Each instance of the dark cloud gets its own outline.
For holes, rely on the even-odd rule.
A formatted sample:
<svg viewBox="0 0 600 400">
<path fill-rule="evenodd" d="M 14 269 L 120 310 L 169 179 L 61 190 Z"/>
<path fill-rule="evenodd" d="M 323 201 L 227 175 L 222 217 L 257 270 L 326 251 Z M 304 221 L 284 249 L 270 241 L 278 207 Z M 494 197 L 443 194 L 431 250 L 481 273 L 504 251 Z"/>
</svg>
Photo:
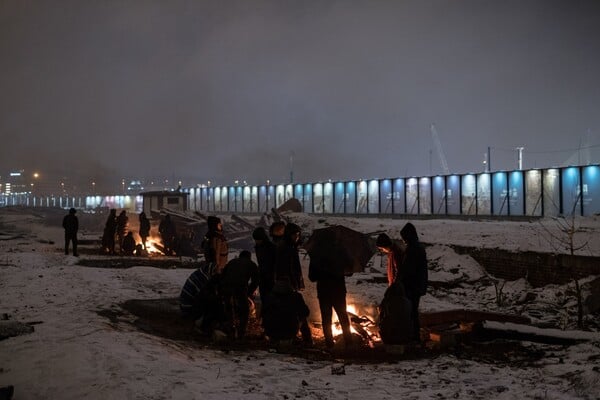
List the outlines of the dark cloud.
<svg viewBox="0 0 600 400">
<path fill-rule="evenodd" d="M 183 179 L 190 184 L 211 179 L 219 185 L 246 178 L 251 183 L 289 180 L 290 152 L 294 152 L 295 181 L 434 174 L 442 171 L 432 140 L 429 124 L 435 123 L 451 172 L 480 171 L 487 147 L 492 146 L 492 166 L 496 169 L 515 169 L 515 146 L 525 146 L 525 167 L 561 165 L 579 146 L 600 144 L 600 74 L 600 4 L 596 1 L 561 2 L 557 1 L 362 2 L 240 1 L 213 2 L 15 1 L 0 2 L 0 132 L 2 143 L 0 169 L 37 168 L 83 177 L 121 181 L 122 177 Z M 591 150 L 591 162 L 598 162 L 599 147 Z"/>
</svg>

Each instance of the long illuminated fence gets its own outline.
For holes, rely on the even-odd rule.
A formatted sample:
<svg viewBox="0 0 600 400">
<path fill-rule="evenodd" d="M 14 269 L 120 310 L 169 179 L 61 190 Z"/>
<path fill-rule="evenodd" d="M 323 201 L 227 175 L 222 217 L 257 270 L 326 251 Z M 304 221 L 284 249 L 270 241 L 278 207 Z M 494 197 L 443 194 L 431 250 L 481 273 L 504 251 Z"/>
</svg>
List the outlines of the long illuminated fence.
<svg viewBox="0 0 600 400">
<path fill-rule="evenodd" d="M 455 215 L 538 216 L 579 215 L 588 216 L 600 213 L 600 165 L 587 165 L 560 168 L 502 171 L 474 174 L 378 179 L 352 181 L 254 186 L 229 186 L 203 187 L 184 189 L 188 194 L 188 208 L 195 211 L 212 212 L 261 213 L 280 206 L 292 197 L 300 201 L 305 212 L 321 214 L 362 214 Z"/>
<path fill-rule="evenodd" d="M 237 213 L 263 213 L 280 206 L 292 197 L 300 201 L 305 212 L 323 214 L 426 215 L 539 216 L 578 215 L 588 216 L 600 213 L 600 165 L 592 165 L 557 168 L 505 171 L 486 173 L 420 177 L 391 178 L 336 182 L 326 182 L 253 186 L 225 186 L 185 188 L 188 209 L 208 213 L 228 212 Z M 133 212 L 141 212 L 143 202 L 142 196 L 129 195 L 64 197 L 55 196 L 35 197 L 30 194 L 0 195 L 0 206 L 69 207 L 93 209 L 97 207 L 127 209 Z"/>
</svg>

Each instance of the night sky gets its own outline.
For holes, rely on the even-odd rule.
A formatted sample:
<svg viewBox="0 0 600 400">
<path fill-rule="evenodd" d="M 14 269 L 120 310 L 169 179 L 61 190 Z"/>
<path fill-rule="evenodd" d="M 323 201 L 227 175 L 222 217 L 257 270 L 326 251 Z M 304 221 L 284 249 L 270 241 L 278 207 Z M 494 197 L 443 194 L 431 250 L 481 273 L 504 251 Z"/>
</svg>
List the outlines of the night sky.
<svg viewBox="0 0 600 400">
<path fill-rule="evenodd" d="M 210 181 L 227 186 L 237 179 L 253 184 L 289 182 L 291 151 L 295 182 L 439 174 L 442 170 L 429 126 L 434 123 L 451 173 L 482 172 L 484 155 L 490 145 L 492 170 L 517 168 L 516 147 L 523 146 L 523 168 L 558 166 L 570 162 L 600 162 L 600 1 L 254 1 L 128 1 L 85 0 L 61 1 L 0 0 L 0 175 L 18 168 L 79 179 L 112 180 L 169 176 L 188 185 Z"/>
</svg>

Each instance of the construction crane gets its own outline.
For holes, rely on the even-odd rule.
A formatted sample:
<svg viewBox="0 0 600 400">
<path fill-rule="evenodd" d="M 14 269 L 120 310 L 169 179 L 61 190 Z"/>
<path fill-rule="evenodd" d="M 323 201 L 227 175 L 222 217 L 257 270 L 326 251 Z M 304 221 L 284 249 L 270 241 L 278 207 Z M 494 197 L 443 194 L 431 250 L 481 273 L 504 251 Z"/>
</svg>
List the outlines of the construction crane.
<svg viewBox="0 0 600 400">
<path fill-rule="evenodd" d="M 431 124 L 430 127 L 431 132 L 432 140 L 436 148 L 442 169 L 443 175 L 449 175 L 450 173 L 446 159 L 436 128 L 434 124 Z"/>
</svg>

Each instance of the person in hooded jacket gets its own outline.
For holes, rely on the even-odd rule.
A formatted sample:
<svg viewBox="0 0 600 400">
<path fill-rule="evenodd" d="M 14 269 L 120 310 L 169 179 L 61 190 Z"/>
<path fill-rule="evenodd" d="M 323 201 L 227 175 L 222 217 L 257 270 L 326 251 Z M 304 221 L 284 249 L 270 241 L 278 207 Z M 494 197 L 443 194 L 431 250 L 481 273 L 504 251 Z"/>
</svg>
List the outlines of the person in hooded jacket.
<svg viewBox="0 0 600 400">
<path fill-rule="evenodd" d="M 203 241 L 203 249 L 206 262 L 215 264 L 217 269 L 217 273 L 220 273 L 228 262 L 228 243 L 223 233 L 223 227 L 221 219 L 215 216 L 209 216 L 207 219 L 208 231 Z"/>
<path fill-rule="evenodd" d="M 79 226 L 78 219 L 76 215 L 76 208 L 71 208 L 68 213 L 63 219 L 62 225 L 64 229 L 65 245 L 65 255 L 69 255 L 69 244 L 72 243 L 73 252 L 73 256 L 78 256 L 77 247 L 78 242 L 77 238 L 77 234 Z"/>
<path fill-rule="evenodd" d="M 309 315 L 310 311 L 301 294 L 293 289 L 288 278 L 283 278 L 276 281 L 271 292 L 266 296 L 262 311 L 262 323 L 265 334 L 272 342 L 276 343 L 280 341 L 292 340 L 297 337 L 298 332 L 300 328 L 304 323 Z"/>
<path fill-rule="evenodd" d="M 275 280 L 288 280 L 293 290 L 296 291 L 303 290 L 305 285 L 298 252 L 298 248 L 301 243 L 301 228 L 296 224 L 292 223 L 288 223 L 285 227 L 283 239 L 276 245 L 275 262 Z M 312 344 L 312 337 L 308 321 L 305 319 L 301 324 L 300 328 L 305 344 Z"/>
<path fill-rule="evenodd" d="M 253 231 L 252 236 L 255 242 L 255 253 L 258 264 L 259 276 L 259 288 L 261 303 L 264 303 L 265 298 L 271 291 L 275 282 L 275 268 L 274 270 L 276 251 L 276 246 L 269 238 L 264 227 L 258 227 Z"/>
<path fill-rule="evenodd" d="M 150 236 L 151 225 L 149 220 L 146 215 L 143 211 L 139 214 L 139 235 L 141 238 L 144 251 L 145 250 L 147 250 L 146 245 L 147 238 Z"/>
<path fill-rule="evenodd" d="M 406 296 L 411 302 L 411 316 L 414 340 L 420 340 L 419 305 L 420 297 L 426 294 L 428 279 L 428 272 L 426 252 L 424 246 L 420 243 L 415 226 L 410 222 L 405 224 L 400 233 L 402 238 L 406 244 L 406 252 L 399 270 L 400 280 L 403 284 Z"/>
<path fill-rule="evenodd" d="M 252 261 L 250 252 L 245 250 L 240 253 L 238 257 L 228 262 L 221 273 L 220 288 L 220 292 L 224 301 L 227 330 L 234 336 L 240 339 L 245 336 L 249 315 L 249 304 L 258 285 L 258 266 Z"/>
<path fill-rule="evenodd" d="M 106 221 L 102 239 L 103 252 L 113 255 L 115 254 L 115 238 L 117 226 L 117 222 L 116 209 L 110 209 L 110 211 Z"/>
<path fill-rule="evenodd" d="M 283 239 L 276 245 L 275 268 L 275 279 L 288 278 L 294 290 L 303 290 L 305 286 L 298 252 L 298 248 L 301 243 L 301 228 L 297 225 L 293 223 L 288 223 L 285 227 Z"/>
</svg>

